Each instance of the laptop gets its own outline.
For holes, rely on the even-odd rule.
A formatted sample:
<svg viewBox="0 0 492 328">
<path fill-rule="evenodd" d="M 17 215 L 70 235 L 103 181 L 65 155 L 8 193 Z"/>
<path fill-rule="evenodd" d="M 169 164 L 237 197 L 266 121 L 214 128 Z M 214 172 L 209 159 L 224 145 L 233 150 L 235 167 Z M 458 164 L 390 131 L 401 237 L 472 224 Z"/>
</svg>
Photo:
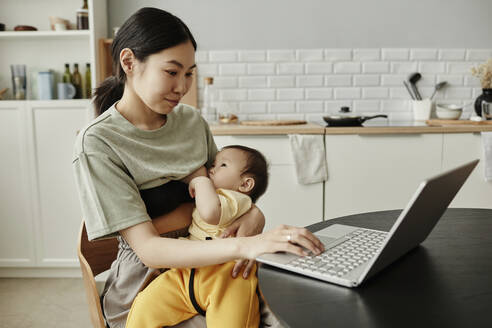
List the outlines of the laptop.
<svg viewBox="0 0 492 328">
<path fill-rule="evenodd" d="M 367 229 L 354 226 L 335 224 L 314 233 L 325 244 L 325 250 L 322 254 L 302 257 L 287 253 L 263 254 L 256 261 L 332 283 L 348 287 L 356 287 L 417 246 L 425 240 L 479 161 L 478 159 L 423 181 L 418 187 L 415 193 L 392 227 L 389 232 Z"/>
</svg>

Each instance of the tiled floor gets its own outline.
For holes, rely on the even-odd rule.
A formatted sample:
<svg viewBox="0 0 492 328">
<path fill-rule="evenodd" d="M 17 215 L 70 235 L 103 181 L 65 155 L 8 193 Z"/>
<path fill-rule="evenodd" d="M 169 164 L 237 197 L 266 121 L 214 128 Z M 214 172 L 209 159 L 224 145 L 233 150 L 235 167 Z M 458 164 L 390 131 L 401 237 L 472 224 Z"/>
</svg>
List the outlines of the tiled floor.
<svg viewBox="0 0 492 328">
<path fill-rule="evenodd" d="M 33 279 L 23 278 L 0 278 L 0 328 L 12 328 L 16 327 L 25 328 L 87 328 L 91 327 L 83 283 L 81 279 L 69 278 L 37 278 Z"/>
</svg>

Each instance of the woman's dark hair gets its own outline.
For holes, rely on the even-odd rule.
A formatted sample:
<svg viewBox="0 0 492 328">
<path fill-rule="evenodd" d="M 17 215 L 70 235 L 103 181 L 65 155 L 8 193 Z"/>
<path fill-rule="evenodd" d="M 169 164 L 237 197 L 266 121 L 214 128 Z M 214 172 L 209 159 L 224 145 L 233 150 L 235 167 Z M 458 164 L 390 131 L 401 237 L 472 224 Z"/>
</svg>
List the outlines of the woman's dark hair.
<svg viewBox="0 0 492 328">
<path fill-rule="evenodd" d="M 100 114 L 106 110 L 118 100 L 122 97 L 126 79 L 126 75 L 121 66 L 119 58 L 121 50 L 128 48 L 132 50 L 135 56 L 139 61 L 144 62 L 148 56 L 174 46 L 190 41 L 195 49 L 197 48 L 196 42 L 187 26 L 177 17 L 163 10 L 155 8 L 146 7 L 140 9 L 127 19 L 120 28 L 112 43 L 112 66 L 113 76 L 106 79 L 95 89 L 95 99 L 96 111 Z"/>
<path fill-rule="evenodd" d="M 268 183 L 268 165 L 266 160 L 262 153 L 255 149 L 240 145 L 230 145 L 222 148 L 222 150 L 227 149 L 237 149 L 242 151 L 246 154 L 247 158 L 247 162 L 245 167 L 241 175 L 250 175 L 254 179 L 255 183 L 253 188 L 249 194 L 253 203 L 255 203 L 259 197 L 263 195 L 267 189 Z"/>
</svg>

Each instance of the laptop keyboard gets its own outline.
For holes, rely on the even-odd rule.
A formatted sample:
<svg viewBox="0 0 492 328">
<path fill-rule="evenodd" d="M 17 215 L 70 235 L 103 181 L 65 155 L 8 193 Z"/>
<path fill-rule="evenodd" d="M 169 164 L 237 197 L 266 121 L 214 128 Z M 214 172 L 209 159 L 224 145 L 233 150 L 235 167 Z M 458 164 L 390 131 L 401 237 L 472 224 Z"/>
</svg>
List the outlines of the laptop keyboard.
<svg viewBox="0 0 492 328">
<path fill-rule="evenodd" d="M 288 263 L 287 265 L 298 269 L 340 277 L 350 272 L 371 259 L 380 247 L 385 238 L 388 233 L 362 229 L 358 229 L 346 235 L 348 239 L 336 245 L 317 256 L 306 256 L 297 258 Z"/>
</svg>

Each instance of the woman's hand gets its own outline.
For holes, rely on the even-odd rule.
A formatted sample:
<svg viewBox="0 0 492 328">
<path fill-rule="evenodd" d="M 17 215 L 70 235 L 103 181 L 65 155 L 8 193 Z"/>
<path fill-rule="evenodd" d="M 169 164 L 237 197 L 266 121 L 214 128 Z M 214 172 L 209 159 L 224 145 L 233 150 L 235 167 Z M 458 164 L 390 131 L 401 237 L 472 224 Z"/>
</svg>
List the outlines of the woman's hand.
<svg viewBox="0 0 492 328">
<path fill-rule="evenodd" d="M 245 245 L 247 247 L 245 257 L 250 259 L 254 259 L 259 256 L 266 253 L 273 253 L 282 251 L 301 256 L 309 255 L 309 251 L 316 255 L 318 255 L 325 250 L 322 242 L 307 229 L 285 225 L 280 225 L 274 229 L 259 235 L 253 237 L 247 238 Z"/>
<path fill-rule="evenodd" d="M 262 232 L 265 224 L 265 218 L 262 212 L 253 204 L 251 209 L 236 220 L 222 233 L 221 238 L 234 237 L 242 237 L 258 235 Z M 247 279 L 255 262 L 254 260 L 239 260 L 234 267 L 232 273 L 232 277 L 235 279 L 244 267 L 242 277 Z"/>
<path fill-rule="evenodd" d="M 238 237 L 251 236 L 259 234 L 262 232 L 265 224 L 265 218 L 262 212 L 253 204 L 250 210 L 244 214 L 224 230 L 220 237 L 222 238 L 233 237 Z"/>
</svg>

